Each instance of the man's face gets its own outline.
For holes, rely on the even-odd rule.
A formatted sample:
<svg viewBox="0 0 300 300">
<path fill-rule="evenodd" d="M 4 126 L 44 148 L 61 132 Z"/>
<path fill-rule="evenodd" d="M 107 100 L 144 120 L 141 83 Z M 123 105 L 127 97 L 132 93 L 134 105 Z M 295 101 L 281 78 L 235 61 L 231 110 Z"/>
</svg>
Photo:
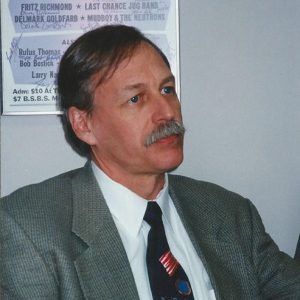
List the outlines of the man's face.
<svg viewBox="0 0 300 300">
<path fill-rule="evenodd" d="M 89 142 L 91 146 L 93 160 L 97 163 L 100 168 L 113 178 L 124 176 L 131 177 L 135 175 L 153 175 L 162 174 L 167 171 L 176 168 L 183 160 L 183 136 L 175 135 L 160 139 L 148 146 L 145 145 L 146 138 L 156 129 L 171 120 L 182 121 L 180 103 L 176 95 L 174 78 L 169 69 L 161 57 L 150 45 L 144 43 L 135 50 L 130 59 L 125 59 L 118 67 L 111 77 L 103 82 L 96 88 L 94 96 L 94 107 L 92 113 L 88 117 L 89 127 L 93 137 Z"/>
</svg>

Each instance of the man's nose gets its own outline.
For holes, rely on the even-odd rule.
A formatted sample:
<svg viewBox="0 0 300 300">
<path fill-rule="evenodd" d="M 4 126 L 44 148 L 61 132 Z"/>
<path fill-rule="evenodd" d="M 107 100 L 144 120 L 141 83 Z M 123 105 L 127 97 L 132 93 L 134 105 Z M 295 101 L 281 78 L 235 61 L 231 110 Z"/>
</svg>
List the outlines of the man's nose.
<svg viewBox="0 0 300 300">
<path fill-rule="evenodd" d="M 154 108 L 153 117 L 153 121 L 156 123 L 163 123 L 170 120 L 174 119 L 179 120 L 177 119 L 181 119 L 180 104 L 178 99 L 176 95 L 172 96 L 161 95 L 160 93 L 160 95 L 155 98 L 154 98 L 153 102 Z"/>
</svg>

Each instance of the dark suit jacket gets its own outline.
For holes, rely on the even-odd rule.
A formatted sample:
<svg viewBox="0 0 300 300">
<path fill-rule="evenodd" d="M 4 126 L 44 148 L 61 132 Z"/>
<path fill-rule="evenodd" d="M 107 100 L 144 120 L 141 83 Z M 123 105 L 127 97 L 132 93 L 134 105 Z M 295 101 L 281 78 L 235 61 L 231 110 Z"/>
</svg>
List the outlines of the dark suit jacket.
<svg viewBox="0 0 300 300">
<path fill-rule="evenodd" d="M 298 243 L 297 243 L 295 255 L 295 259 L 299 260 L 300 262 L 300 234 L 299 236 Z"/>
<path fill-rule="evenodd" d="M 113 300 L 126 299 L 131 300 L 138 299 L 137 290 L 127 257 L 119 235 L 105 201 L 88 163 L 84 168 L 72 171 L 38 184 L 23 188 L 1 200 L 0 231 L 1 254 L 0 265 L 0 278 L 2 290 L 2 299 L 94 299 Z M 249 201 L 235 194 L 209 183 L 201 182 L 184 177 L 169 175 L 170 194 L 189 235 L 210 277 L 217 299 L 251 300 L 260 299 L 300 299 L 300 265 L 280 251 L 265 231 L 257 211 Z"/>
</svg>

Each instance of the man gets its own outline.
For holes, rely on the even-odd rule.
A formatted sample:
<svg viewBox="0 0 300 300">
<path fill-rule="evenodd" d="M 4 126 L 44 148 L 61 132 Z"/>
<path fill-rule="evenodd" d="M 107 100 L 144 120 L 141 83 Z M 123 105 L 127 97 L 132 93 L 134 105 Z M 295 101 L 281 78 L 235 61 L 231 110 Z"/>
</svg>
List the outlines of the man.
<svg viewBox="0 0 300 300">
<path fill-rule="evenodd" d="M 183 158 L 183 128 L 179 101 L 176 94 L 175 81 L 166 58 L 158 48 L 134 28 L 118 25 L 99 28 L 85 34 L 72 44 L 62 58 L 58 78 L 58 87 L 64 112 L 63 120 L 67 139 L 78 153 L 89 157 L 85 167 L 19 190 L 1 201 L 1 259 L 0 264 L 3 299 L 227 299 L 300 299 L 300 265 L 280 251 L 265 231 L 257 211 L 248 200 L 215 185 L 167 173 L 179 166 Z M 152 247 L 160 248 L 163 243 L 170 258 L 166 261 L 173 266 L 171 271 L 160 258 L 153 260 Z M 149 212 L 148 207 L 155 207 L 155 212 Z M 150 222 L 159 219 L 155 224 Z"/>
</svg>

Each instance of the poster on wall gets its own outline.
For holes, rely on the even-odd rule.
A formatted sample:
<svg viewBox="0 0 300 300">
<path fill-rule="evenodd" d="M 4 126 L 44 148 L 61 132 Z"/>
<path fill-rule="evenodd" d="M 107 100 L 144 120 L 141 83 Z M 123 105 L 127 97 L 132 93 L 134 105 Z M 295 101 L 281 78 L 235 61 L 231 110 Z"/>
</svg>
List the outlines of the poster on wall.
<svg viewBox="0 0 300 300">
<path fill-rule="evenodd" d="M 30 0 L 1 0 L 1 36 L 2 58 L 2 114 L 7 115 L 48 114 L 60 114 L 59 110 L 56 79 L 59 62 L 64 52 L 76 38 L 85 32 L 107 24 L 122 24 L 137 27 L 149 38 L 160 47 L 169 59 L 173 73 L 177 79 L 177 85 L 179 89 L 179 46 L 178 13 L 178 1 L 172 0 L 123 0 L 118 1 L 112 0 Z"/>
</svg>

